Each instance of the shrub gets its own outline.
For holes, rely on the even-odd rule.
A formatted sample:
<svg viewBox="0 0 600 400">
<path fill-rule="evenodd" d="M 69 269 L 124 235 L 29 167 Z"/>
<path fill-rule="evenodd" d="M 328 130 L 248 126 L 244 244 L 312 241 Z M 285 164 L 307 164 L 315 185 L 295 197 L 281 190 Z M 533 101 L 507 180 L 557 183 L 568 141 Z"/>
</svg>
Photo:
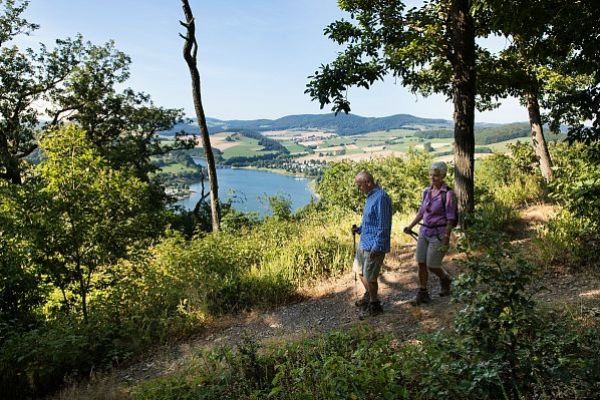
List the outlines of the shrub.
<svg viewBox="0 0 600 400">
<path fill-rule="evenodd" d="M 391 198 L 394 212 L 404 213 L 417 208 L 421 200 L 422 190 L 428 183 L 428 169 L 431 158 L 424 152 L 410 151 L 406 159 L 391 157 L 376 160 L 356 162 L 348 161 L 335 162 L 330 164 L 325 168 L 323 176 L 317 186 L 317 191 L 325 205 L 339 207 L 353 211 L 360 211 L 364 203 L 364 197 L 355 186 L 354 180 L 357 173 L 363 170 L 367 170 L 372 174 L 376 181 L 388 194 Z"/>
<path fill-rule="evenodd" d="M 518 218 L 518 209 L 530 203 L 542 200 L 544 196 L 544 187 L 542 178 L 537 168 L 534 154 L 531 146 L 519 143 L 510 146 L 511 155 L 494 154 L 482 160 L 478 160 L 475 179 L 476 187 L 476 213 L 472 217 L 471 224 L 476 224 L 479 230 L 503 231 Z"/>
<path fill-rule="evenodd" d="M 23 395 L 40 395 L 59 386 L 65 376 L 85 374 L 91 368 L 120 363 L 151 345 L 197 330 L 208 317 L 256 307 L 278 305 L 293 298 L 298 286 L 322 276 L 334 275 L 350 265 L 351 236 L 338 225 L 339 220 L 357 217 L 338 210 L 318 211 L 314 205 L 287 220 L 269 218 L 250 229 L 244 228 L 232 231 L 197 235 L 190 241 L 178 233 L 171 233 L 148 250 L 138 251 L 127 260 L 120 260 L 109 267 L 100 267 L 92 276 L 87 323 L 73 313 L 68 319 L 61 310 L 60 291 L 51 294 L 44 310 L 46 322 L 24 334 L 12 330 L 4 332 L 0 358 L 1 385 Z"/>
<path fill-rule="evenodd" d="M 261 198 L 261 202 L 268 204 L 272 214 L 272 218 L 279 220 L 290 220 L 292 213 L 292 201 L 290 196 L 286 194 L 280 194 L 271 196 L 265 195 Z"/>
<path fill-rule="evenodd" d="M 595 332 L 598 328 L 598 321 L 582 321 L 569 310 L 548 310 L 539 308 L 531 298 L 540 287 L 533 287 L 536 280 L 536 267 L 527 261 L 513 248 L 498 238 L 488 244 L 485 254 L 475 256 L 470 247 L 464 248 L 469 256 L 465 262 L 466 271 L 455 280 L 455 300 L 463 304 L 455 320 L 453 333 L 442 332 L 423 338 L 420 345 L 407 347 L 402 370 L 412 398 L 434 399 L 442 397 L 468 399 L 527 399 L 540 398 L 565 399 L 569 398 L 586 399 L 597 391 L 600 362 L 590 354 L 598 350 L 600 343 Z M 470 245 L 471 230 L 467 232 L 465 241 Z"/>
<path fill-rule="evenodd" d="M 572 266 L 580 266 L 592 260 L 587 254 L 592 254 L 600 250 L 600 144 L 587 146 L 582 144 L 568 145 L 564 142 L 551 147 L 555 165 L 555 177 L 550 186 L 550 195 L 563 208 L 548 225 L 542 233 L 542 247 L 546 256 L 549 260 Z"/>
<path fill-rule="evenodd" d="M 236 353 L 224 348 L 199 355 L 184 373 L 143 384 L 133 390 L 132 397 L 137 400 L 152 399 L 216 399 L 225 398 L 248 399 L 345 399 L 357 398 L 372 399 L 385 399 L 406 398 L 407 392 L 400 379 L 399 356 L 391 336 L 384 336 L 365 329 L 346 332 L 336 332 L 275 348 L 262 349 L 248 337 L 239 344 Z"/>
</svg>

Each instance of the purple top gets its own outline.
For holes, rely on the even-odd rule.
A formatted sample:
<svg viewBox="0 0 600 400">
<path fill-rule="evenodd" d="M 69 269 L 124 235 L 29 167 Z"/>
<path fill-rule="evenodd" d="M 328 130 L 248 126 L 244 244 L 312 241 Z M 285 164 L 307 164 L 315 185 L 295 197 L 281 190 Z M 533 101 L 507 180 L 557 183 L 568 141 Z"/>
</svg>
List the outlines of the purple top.
<svg viewBox="0 0 600 400">
<path fill-rule="evenodd" d="M 442 184 L 438 193 L 433 198 L 431 195 L 431 186 L 425 189 L 422 202 L 419 211 L 423 216 L 420 230 L 420 234 L 429 237 L 438 235 L 440 236 L 445 235 L 447 220 L 457 221 L 456 201 L 455 194 L 446 184 Z M 442 192 L 446 193 L 446 203 L 445 208 L 442 202 Z"/>
</svg>

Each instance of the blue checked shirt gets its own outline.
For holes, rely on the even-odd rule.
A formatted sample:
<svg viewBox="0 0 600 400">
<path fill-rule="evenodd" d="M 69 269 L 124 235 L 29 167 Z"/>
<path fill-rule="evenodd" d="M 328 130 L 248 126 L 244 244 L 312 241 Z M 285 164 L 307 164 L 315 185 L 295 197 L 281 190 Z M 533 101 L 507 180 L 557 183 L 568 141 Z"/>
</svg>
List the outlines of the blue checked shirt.
<svg viewBox="0 0 600 400">
<path fill-rule="evenodd" d="M 385 252 L 386 253 L 390 251 L 390 241 L 392 214 L 392 210 L 391 199 L 384 190 L 377 186 L 368 193 L 363 213 L 362 223 L 358 230 L 361 235 L 359 245 L 362 250 L 369 251 Z"/>
</svg>

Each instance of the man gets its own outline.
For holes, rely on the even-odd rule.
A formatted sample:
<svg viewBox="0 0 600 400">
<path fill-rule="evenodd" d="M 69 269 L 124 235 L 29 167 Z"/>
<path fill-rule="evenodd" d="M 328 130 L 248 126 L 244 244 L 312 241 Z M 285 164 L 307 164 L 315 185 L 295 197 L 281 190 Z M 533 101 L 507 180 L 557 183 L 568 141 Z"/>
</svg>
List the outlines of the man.
<svg viewBox="0 0 600 400">
<path fill-rule="evenodd" d="M 390 251 L 390 242 L 392 211 L 392 207 L 390 198 L 385 191 L 376 185 L 371 174 L 363 170 L 355 176 L 355 183 L 359 190 L 367 196 L 363 213 L 362 222 L 359 227 L 353 226 L 351 232 L 361 234 L 359 245 L 355 255 L 355 263 L 362 283 L 366 291 L 362 299 L 356 302 L 356 306 L 361 308 L 368 315 L 376 315 L 383 312 L 378 296 L 378 277 L 386 253 Z"/>
</svg>

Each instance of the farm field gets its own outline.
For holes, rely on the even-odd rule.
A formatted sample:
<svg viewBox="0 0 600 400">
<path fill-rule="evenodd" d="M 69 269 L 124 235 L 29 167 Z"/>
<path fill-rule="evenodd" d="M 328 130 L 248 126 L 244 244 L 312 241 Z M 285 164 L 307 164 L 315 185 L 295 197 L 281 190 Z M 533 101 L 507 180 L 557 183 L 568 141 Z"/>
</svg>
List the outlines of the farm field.
<svg viewBox="0 0 600 400">
<path fill-rule="evenodd" d="M 437 124 L 415 124 L 396 129 L 389 129 L 351 135 L 344 135 L 322 129 L 304 129 L 298 128 L 267 131 L 255 131 L 269 140 L 278 142 L 287 150 L 286 157 L 291 157 L 294 161 L 302 163 L 308 161 L 330 162 L 348 159 L 357 160 L 377 158 L 389 156 L 401 156 L 412 149 L 429 151 L 436 160 L 452 160 L 453 139 L 435 137 L 448 131 L 448 126 Z M 281 149 L 267 149 L 259 144 L 259 140 L 253 137 L 244 136 L 242 133 L 231 130 L 211 135 L 212 146 L 221 152 L 224 160 L 234 158 L 254 158 L 269 154 L 282 155 Z M 481 157 L 491 153 L 507 153 L 509 144 L 529 141 L 528 135 L 495 143 L 476 145 L 476 157 Z M 476 144 L 478 136 L 480 143 L 482 138 L 496 137 L 501 139 L 519 128 L 523 131 L 521 124 L 508 124 L 478 129 L 476 133 Z M 561 138 L 549 134 L 548 140 L 556 140 Z"/>
</svg>

